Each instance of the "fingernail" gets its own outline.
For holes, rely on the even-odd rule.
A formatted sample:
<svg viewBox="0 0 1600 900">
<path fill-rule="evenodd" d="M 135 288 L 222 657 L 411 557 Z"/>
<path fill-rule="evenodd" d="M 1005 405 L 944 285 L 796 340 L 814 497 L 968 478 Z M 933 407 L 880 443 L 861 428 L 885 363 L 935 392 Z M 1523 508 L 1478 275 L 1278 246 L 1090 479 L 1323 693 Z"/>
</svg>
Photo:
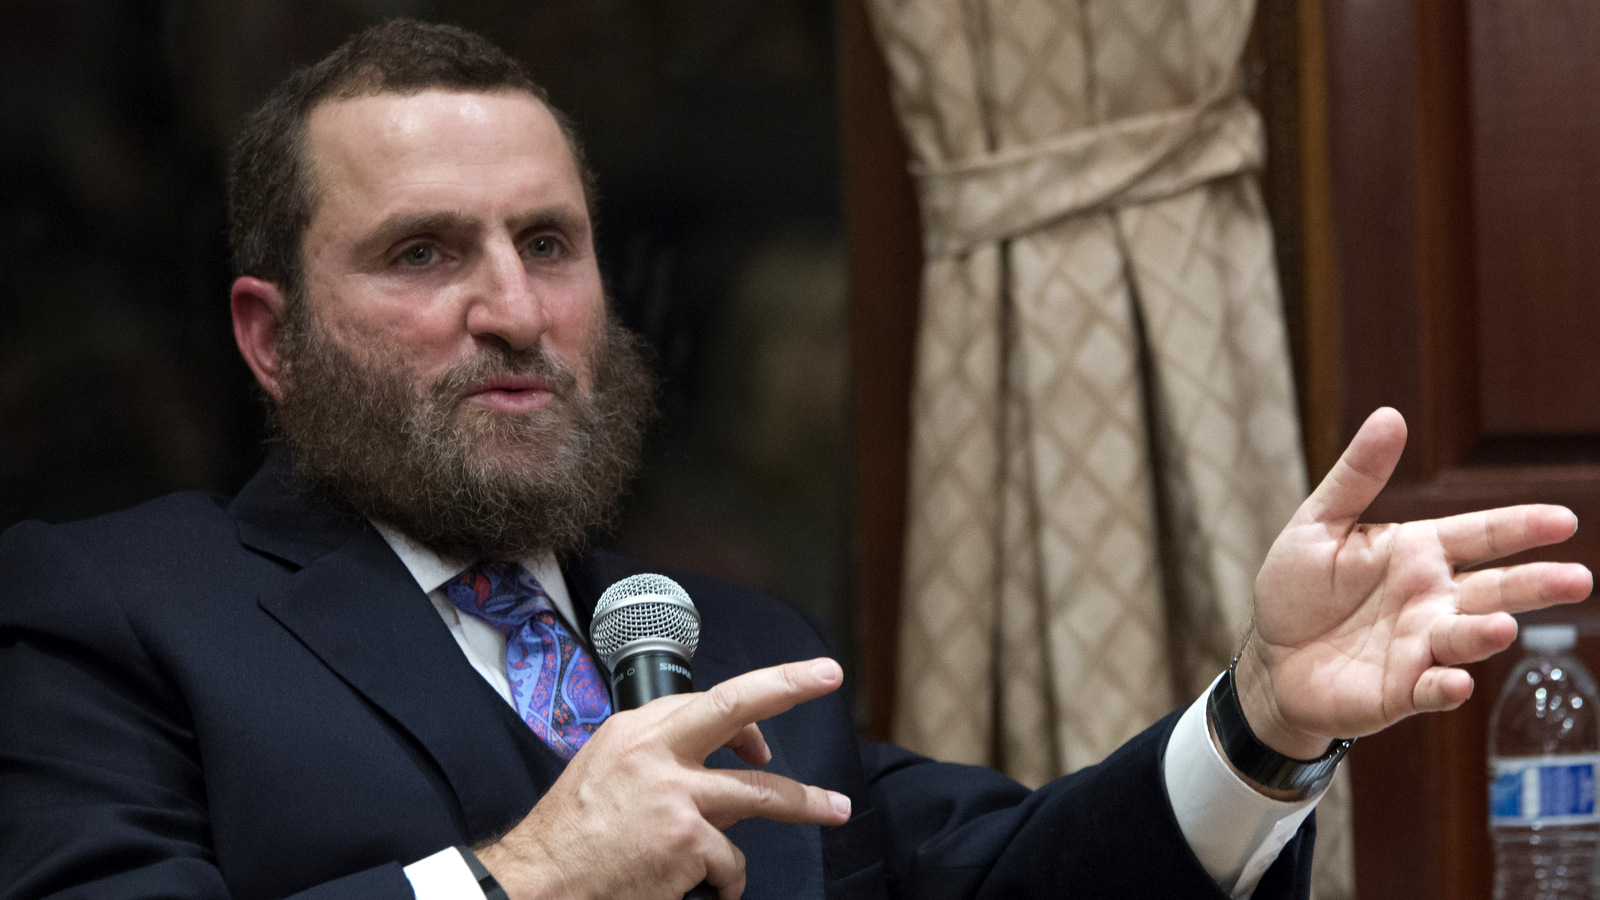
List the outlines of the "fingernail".
<svg viewBox="0 0 1600 900">
<path fill-rule="evenodd" d="M 830 792 L 829 798 L 834 811 L 841 816 L 848 818 L 851 812 L 852 804 L 849 796 L 834 792 Z"/>
<path fill-rule="evenodd" d="M 830 659 L 817 659 L 812 666 L 812 670 L 815 676 L 824 681 L 835 681 L 839 676 L 839 668 L 837 663 Z"/>
</svg>

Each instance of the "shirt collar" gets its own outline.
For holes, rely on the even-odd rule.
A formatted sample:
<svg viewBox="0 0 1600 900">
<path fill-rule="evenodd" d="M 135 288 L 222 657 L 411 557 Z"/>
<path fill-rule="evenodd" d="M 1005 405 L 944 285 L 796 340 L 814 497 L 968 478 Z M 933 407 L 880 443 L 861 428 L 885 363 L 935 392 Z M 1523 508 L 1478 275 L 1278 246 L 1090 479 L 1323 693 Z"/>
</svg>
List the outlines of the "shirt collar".
<svg viewBox="0 0 1600 900">
<path fill-rule="evenodd" d="M 475 560 L 443 556 L 416 542 L 406 535 L 386 524 L 374 521 L 373 525 L 403 564 L 425 594 L 433 594 L 441 589 L 444 584 L 467 569 Z M 553 554 L 547 551 L 541 554 L 520 561 L 544 589 L 554 606 L 569 626 L 576 621 L 573 605 L 563 576 Z"/>
</svg>

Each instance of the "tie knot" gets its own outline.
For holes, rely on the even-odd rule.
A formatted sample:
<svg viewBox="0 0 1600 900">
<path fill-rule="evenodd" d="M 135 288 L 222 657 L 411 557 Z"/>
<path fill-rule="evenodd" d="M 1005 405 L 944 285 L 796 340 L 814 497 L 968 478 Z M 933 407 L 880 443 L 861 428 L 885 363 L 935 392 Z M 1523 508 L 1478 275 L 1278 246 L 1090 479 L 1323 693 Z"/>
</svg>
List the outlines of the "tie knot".
<svg viewBox="0 0 1600 900">
<path fill-rule="evenodd" d="M 444 585 L 445 596 L 461 611 L 482 618 L 504 634 L 524 624 L 539 611 L 554 609 L 551 600 L 537 580 L 521 565 L 513 562 L 495 562 L 485 561 L 470 567 Z"/>
</svg>

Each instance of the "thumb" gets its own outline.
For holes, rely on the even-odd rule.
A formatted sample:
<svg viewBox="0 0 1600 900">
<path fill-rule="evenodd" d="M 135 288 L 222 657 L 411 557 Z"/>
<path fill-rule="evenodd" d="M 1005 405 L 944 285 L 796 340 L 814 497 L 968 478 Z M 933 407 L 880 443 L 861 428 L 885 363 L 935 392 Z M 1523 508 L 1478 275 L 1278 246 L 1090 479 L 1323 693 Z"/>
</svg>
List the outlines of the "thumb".
<svg viewBox="0 0 1600 900">
<path fill-rule="evenodd" d="M 1375 411 L 1367 418 L 1337 462 L 1296 513 L 1292 525 L 1319 522 L 1345 531 L 1352 526 L 1385 486 L 1399 460 L 1407 439 L 1407 427 L 1403 418 L 1394 408 L 1384 407 Z"/>
</svg>

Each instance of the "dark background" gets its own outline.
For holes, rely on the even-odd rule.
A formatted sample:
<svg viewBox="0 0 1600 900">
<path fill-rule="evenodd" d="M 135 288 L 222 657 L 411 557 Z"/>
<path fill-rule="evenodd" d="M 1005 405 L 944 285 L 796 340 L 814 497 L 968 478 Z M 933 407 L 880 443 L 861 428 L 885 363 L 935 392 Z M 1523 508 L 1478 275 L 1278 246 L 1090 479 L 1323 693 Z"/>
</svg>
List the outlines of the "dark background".
<svg viewBox="0 0 1600 900">
<path fill-rule="evenodd" d="M 439 0 L 0 0 L 0 416 L 0 528 L 25 518 L 63 521 L 110 511 L 177 489 L 233 493 L 260 464 L 265 436 L 261 403 L 233 345 L 226 298 L 231 271 L 224 235 L 223 171 L 227 144 L 239 120 L 294 66 L 312 63 L 363 26 L 397 15 L 456 23 L 480 32 L 522 60 L 578 125 L 599 178 L 601 266 L 621 317 L 653 345 L 664 384 L 664 423 L 649 442 L 645 470 L 618 529 L 601 542 L 643 557 L 777 590 L 814 612 L 854 661 L 850 510 L 854 492 L 847 403 L 846 275 L 839 179 L 833 6 L 816 0 Z"/>
</svg>

